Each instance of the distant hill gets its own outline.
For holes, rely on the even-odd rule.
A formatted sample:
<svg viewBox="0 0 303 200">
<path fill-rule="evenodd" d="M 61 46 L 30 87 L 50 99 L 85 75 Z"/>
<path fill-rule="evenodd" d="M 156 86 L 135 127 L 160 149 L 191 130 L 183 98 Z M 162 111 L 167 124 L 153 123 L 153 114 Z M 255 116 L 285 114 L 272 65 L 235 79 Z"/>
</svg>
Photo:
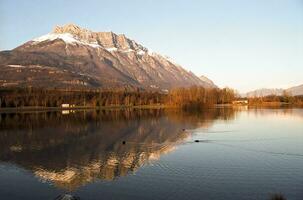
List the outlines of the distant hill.
<svg viewBox="0 0 303 200">
<path fill-rule="evenodd" d="M 303 84 L 298 86 L 292 87 L 287 89 L 286 91 L 290 93 L 294 96 L 301 95 L 303 95 Z"/>
<path fill-rule="evenodd" d="M 201 79 L 194 74 L 186 70 L 167 57 L 161 55 L 151 51 L 122 34 L 116 34 L 112 32 L 93 32 L 89 30 L 81 28 L 72 24 L 62 26 L 58 26 L 50 33 L 29 41 L 22 45 L 10 51 L 4 51 L 0 52 L 0 87 L 24 87 L 26 86 L 48 88 L 138 88 L 157 90 L 168 90 L 175 87 L 187 87 L 195 85 L 206 87 L 216 87 L 208 78 Z"/>
<path fill-rule="evenodd" d="M 263 89 L 259 89 L 246 93 L 247 98 L 248 97 L 261 97 L 271 95 L 278 95 L 276 96 L 282 95 L 284 90 L 282 89 L 277 89 L 261 88 Z"/>
<path fill-rule="evenodd" d="M 275 88 L 271 89 L 267 88 L 258 89 L 247 93 L 243 96 L 250 97 L 260 97 L 272 95 L 278 95 L 276 96 L 283 95 L 284 91 L 285 91 L 289 94 L 293 96 L 303 95 L 303 84 L 301 85 L 285 89 L 279 88 L 280 89 Z"/>
</svg>

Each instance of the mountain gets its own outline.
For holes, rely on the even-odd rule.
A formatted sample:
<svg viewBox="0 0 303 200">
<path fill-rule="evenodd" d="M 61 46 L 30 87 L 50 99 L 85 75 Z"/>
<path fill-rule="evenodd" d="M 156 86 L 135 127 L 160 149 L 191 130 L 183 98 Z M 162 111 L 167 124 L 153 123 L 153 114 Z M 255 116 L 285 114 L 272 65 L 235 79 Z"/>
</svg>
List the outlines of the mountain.
<svg viewBox="0 0 303 200">
<path fill-rule="evenodd" d="M 251 97 L 260 97 L 272 95 L 276 95 L 278 96 L 283 95 L 284 92 L 286 92 L 291 95 L 294 96 L 303 95 L 303 84 L 298 86 L 292 87 L 285 89 L 280 88 L 280 89 L 275 88 L 271 89 L 265 88 L 259 89 L 246 93 L 246 95 L 244 96 Z"/>
<path fill-rule="evenodd" d="M 303 95 L 303 84 L 298 86 L 297 86 L 286 89 L 286 91 L 290 93 L 291 95 L 295 96 L 299 95 Z"/>
<path fill-rule="evenodd" d="M 209 87 L 214 87 L 215 86 L 214 82 L 205 76 L 202 75 L 198 78 L 201 78 L 199 79 L 209 85 Z"/>
<path fill-rule="evenodd" d="M 283 89 L 279 89 L 273 88 L 274 89 L 265 88 L 261 88 L 263 89 L 259 89 L 252 91 L 251 91 L 247 93 L 246 94 L 247 97 L 260 97 L 272 95 L 278 95 L 276 96 L 282 95 L 284 90 Z"/>
<path fill-rule="evenodd" d="M 34 39 L 10 51 L 4 51 L 0 52 L 0 86 L 5 87 L 11 87 L 30 86 L 50 88 L 139 88 L 158 90 L 168 90 L 175 87 L 187 87 L 195 85 L 207 87 L 216 87 L 212 82 L 208 81 L 202 80 L 192 73 L 187 71 L 167 57 L 161 55 L 150 51 L 146 48 L 122 34 L 116 34 L 112 32 L 93 32 L 89 30 L 81 28 L 73 24 L 69 24 L 62 27 L 58 26 L 54 28 L 53 32 Z"/>
</svg>

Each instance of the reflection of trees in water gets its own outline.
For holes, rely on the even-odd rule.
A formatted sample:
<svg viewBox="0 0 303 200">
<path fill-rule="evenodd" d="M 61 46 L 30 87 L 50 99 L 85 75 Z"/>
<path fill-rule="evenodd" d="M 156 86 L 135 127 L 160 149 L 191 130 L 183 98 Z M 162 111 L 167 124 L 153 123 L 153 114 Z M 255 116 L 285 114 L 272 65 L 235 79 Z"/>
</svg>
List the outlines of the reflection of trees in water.
<svg viewBox="0 0 303 200">
<path fill-rule="evenodd" d="M 186 122 L 195 128 L 200 127 L 204 125 L 212 124 L 214 120 L 235 120 L 236 108 L 228 107 L 220 107 L 218 108 L 214 108 L 206 109 L 202 111 L 196 110 L 198 111 L 185 111 L 180 109 L 170 110 L 170 112 L 168 112 L 169 117 L 173 120 L 177 122 Z M 206 122 L 211 122 L 209 123 Z"/>
<path fill-rule="evenodd" d="M 274 115 L 276 117 L 294 117 L 303 118 L 303 113 L 302 109 L 299 108 L 299 109 L 292 107 L 260 107 L 250 107 L 249 112 L 254 114 L 254 116 L 272 116 Z"/>
<path fill-rule="evenodd" d="M 209 127 L 215 119 L 234 119 L 235 112 L 231 109 L 221 109 L 211 109 L 200 112 L 189 113 L 176 110 L 163 110 L 159 109 L 151 110 L 118 110 L 80 111 L 64 115 L 58 112 L 1 114 L 0 133 L 0 160 L 15 163 L 23 167 L 31 170 L 40 178 L 52 181 L 58 186 L 64 188 L 71 189 L 92 181 L 95 179 L 102 179 L 111 180 L 116 177 L 123 176 L 137 169 L 150 160 L 159 158 L 161 154 L 171 151 L 177 143 L 183 141 L 189 134 L 181 130 L 185 128 Z M 121 143 L 126 140 L 126 145 Z"/>
</svg>

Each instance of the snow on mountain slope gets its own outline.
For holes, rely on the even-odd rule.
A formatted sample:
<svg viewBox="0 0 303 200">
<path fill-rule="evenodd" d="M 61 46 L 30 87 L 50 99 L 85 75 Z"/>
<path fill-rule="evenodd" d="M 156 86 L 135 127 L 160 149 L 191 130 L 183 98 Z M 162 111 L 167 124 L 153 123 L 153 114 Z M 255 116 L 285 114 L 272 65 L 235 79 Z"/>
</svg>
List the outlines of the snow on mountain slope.
<svg viewBox="0 0 303 200">
<path fill-rule="evenodd" d="M 92 47 L 97 48 L 102 47 L 99 44 L 95 43 L 90 43 L 83 41 L 80 40 L 74 37 L 72 34 L 68 33 L 58 34 L 54 33 L 50 33 L 45 35 L 44 35 L 40 37 L 33 39 L 34 44 L 46 41 L 52 41 L 58 39 L 60 39 L 69 44 L 76 44 L 88 45 Z"/>
</svg>

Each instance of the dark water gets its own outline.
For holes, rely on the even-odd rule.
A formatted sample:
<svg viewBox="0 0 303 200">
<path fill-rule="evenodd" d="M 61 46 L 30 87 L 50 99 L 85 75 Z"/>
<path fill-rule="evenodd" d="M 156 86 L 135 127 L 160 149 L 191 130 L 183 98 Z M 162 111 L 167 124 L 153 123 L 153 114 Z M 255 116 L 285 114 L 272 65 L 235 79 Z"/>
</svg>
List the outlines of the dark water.
<svg viewBox="0 0 303 200">
<path fill-rule="evenodd" d="M 244 109 L 218 108 L 195 113 L 167 110 L 132 110 L 59 112 L 13 113 L 0 113 L 0 199 L 15 200 L 53 199 L 61 194 L 68 193 L 78 196 L 83 200 L 102 199 L 178 199 L 247 200 L 268 199 L 271 194 L 281 193 L 290 200 L 303 200 L 303 109 Z"/>
</svg>

